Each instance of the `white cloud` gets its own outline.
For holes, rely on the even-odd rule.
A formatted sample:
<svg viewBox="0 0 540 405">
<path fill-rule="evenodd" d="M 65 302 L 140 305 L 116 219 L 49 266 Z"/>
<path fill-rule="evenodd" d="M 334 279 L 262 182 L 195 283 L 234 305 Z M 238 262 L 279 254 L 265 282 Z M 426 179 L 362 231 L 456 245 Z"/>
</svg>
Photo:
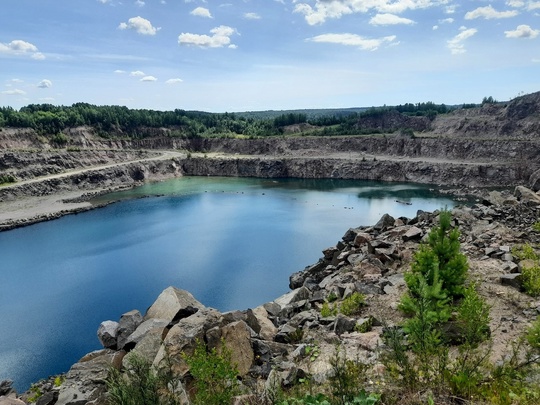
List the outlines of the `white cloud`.
<svg viewBox="0 0 540 405">
<path fill-rule="evenodd" d="M 169 79 L 164 83 L 169 84 L 173 84 L 182 83 L 183 81 L 182 79 L 178 78 L 171 78 L 173 79 Z"/>
<path fill-rule="evenodd" d="M 525 5 L 525 1 L 519 0 L 507 0 L 506 3 L 509 6 L 519 8 L 524 6 Z"/>
<path fill-rule="evenodd" d="M 190 14 L 195 16 L 207 18 L 213 18 L 209 10 L 209 9 L 202 7 L 198 7 L 196 8 L 190 12 Z"/>
<path fill-rule="evenodd" d="M 8 47 L 12 50 L 16 52 L 37 52 L 38 50 L 36 46 L 28 42 L 21 40 L 15 40 L 9 43 Z"/>
<path fill-rule="evenodd" d="M 145 2 L 141 0 L 136 0 L 135 3 L 135 5 L 139 7 L 143 7 L 145 6 Z"/>
<path fill-rule="evenodd" d="M 99 2 L 103 4 L 109 3 L 111 0 L 96 0 Z"/>
<path fill-rule="evenodd" d="M 154 82 L 158 80 L 156 77 L 152 76 L 146 76 L 142 78 L 139 80 L 142 82 Z"/>
<path fill-rule="evenodd" d="M 476 34 L 477 30 L 473 28 L 469 29 L 464 27 L 460 27 L 461 32 L 450 40 L 447 41 L 447 45 L 450 50 L 452 54 L 461 54 L 466 52 L 464 45 L 464 41 Z"/>
<path fill-rule="evenodd" d="M 161 28 L 153 27 L 150 21 L 144 18 L 138 16 L 129 19 L 127 23 L 121 22 L 118 28 L 122 30 L 130 29 L 134 29 L 138 33 L 142 35 L 155 35 Z"/>
<path fill-rule="evenodd" d="M 412 25 L 416 23 L 412 20 L 394 15 L 394 14 L 385 13 L 383 14 L 377 14 L 368 22 L 372 25 L 397 25 L 399 24 Z"/>
<path fill-rule="evenodd" d="M 5 44 L 0 42 L 0 53 L 15 55 L 30 55 L 33 59 L 40 60 L 45 59 L 45 55 L 38 51 L 38 49 L 35 45 L 25 41 L 21 40 L 14 40 L 7 44 Z"/>
<path fill-rule="evenodd" d="M 243 17 L 246 19 L 251 20 L 257 20 L 261 19 L 261 16 L 259 14 L 252 12 L 247 12 L 249 13 L 244 13 Z"/>
<path fill-rule="evenodd" d="M 454 19 L 452 18 L 445 18 L 447 19 L 443 19 L 439 20 L 439 24 L 450 24 L 454 22 Z"/>
<path fill-rule="evenodd" d="M 379 48 L 383 43 L 393 43 L 397 36 L 390 36 L 371 39 L 362 37 L 355 34 L 345 33 L 343 34 L 325 34 L 316 36 L 309 39 L 309 41 L 325 43 L 330 43 L 357 47 L 363 50 L 373 51 Z"/>
<path fill-rule="evenodd" d="M 132 71 L 130 74 L 130 76 L 145 76 L 145 73 L 141 71 Z"/>
<path fill-rule="evenodd" d="M 46 78 L 38 83 L 37 87 L 42 88 L 48 88 L 52 87 L 52 82 Z"/>
<path fill-rule="evenodd" d="M 2 94 L 7 95 L 24 95 L 27 93 L 22 90 L 18 89 L 13 89 L 15 90 L 7 90 L 2 92 Z"/>
<path fill-rule="evenodd" d="M 236 46 L 232 44 L 230 37 L 237 32 L 234 28 L 222 25 L 211 30 L 210 29 L 211 36 L 207 35 L 202 35 L 190 33 L 181 33 L 178 38 L 178 43 L 181 45 L 193 45 L 205 48 L 216 48 L 228 46 L 230 48 L 235 48 Z"/>
<path fill-rule="evenodd" d="M 408 10 L 423 9 L 439 5 L 444 5 L 448 3 L 448 0 L 367 0 L 315 0 L 314 7 L 306 3 L 296 3 L 294 10 L 295 13 L 299 13 L 304 15 L 306 22 L 310 25 L 315 25 L 324 23 L 328 19 L 338 19 L 346 15 L 358 13 L 366 13 L 372 11 L 383 13 L 398 14 Z"/>
<path fill-rule="evenodd" d="M 32 54 L 31 58 L 37 60 L 42 60 L 46 59 L 45 55 L 44 54 L 40 52 L 35 52 L 37 53 Z"/>
<path fill-rule="evenodd" d="M 491 5 L 486 6 L 478 8 L 465 14 L 465 19 L 468 20 L 479 18 L 490 19 L 495 19 L 510 18 L 518 15 L 520 13 L 516 10 L 500 11 L 495 10 Z"/>
<path fill-rule="evenodd" d="M 120 69 L 116 70 L 115 69 L 114 73 L 119 74 L 124 74 L 127 72 L 123 70 L 118 70 Z"/>
<path fill-rule="evenodd" d="M 505 31 L 505 36 L 508 38 L 527 38 L 531 39 L 535 38 L 540 34 L 540 30 L 536 30 L 527 25 L 520 25 L 515 29 L 517 30 L 509 31 Z"/>
<path fill-rule="evenodd" d="M 438 30 L 439 26 L 438 25 L 434 25 L 432 28 L 432 30 Z"/>
<path fill-rule="evenodd" d="M 537 2 L 530 1 L 528 4 L 527 8 L 529 11 L 533 10 L 540 9 L 540 1 L 535 1 Z"/>
</svg>

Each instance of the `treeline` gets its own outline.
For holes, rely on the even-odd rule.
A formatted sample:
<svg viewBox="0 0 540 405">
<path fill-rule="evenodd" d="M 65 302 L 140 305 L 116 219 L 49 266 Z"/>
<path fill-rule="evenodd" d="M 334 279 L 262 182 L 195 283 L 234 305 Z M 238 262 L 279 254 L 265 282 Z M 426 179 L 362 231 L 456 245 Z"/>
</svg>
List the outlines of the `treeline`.
<svg viewBox="0 0 540 405">
<path fill-rule="evenodd" d="M 310 113 L 300 111 L 284 112 L 278 115 L 262 113 L 257 119 L 256 113 L 213 113 L 176 109 L 172 111 L 160 111 L 144 109 L 132 109 L 122 106 L 98 106 L 85 103 L 77 103 L 70 106 L 57 106 L 50 104 L 32 104 L 17 110 L 10 107 L 0 107 L 0 127 L 32 128 L 41 134 L 56 135 L 68 128 L 80 126 L 91 126 L 103 137 L 144 137 L 153 132 L 147 129 L 158 128 L 167 128 L 170 136 L 186 137 L 239 135 L 249 137 L 273 136 L 283 134 L 286 126 L 305 123 L 310 124 L 310 132 L 315 135 L 339 135 L 362 134 L 366 132 L 356 124 L 362 117 L 386 114 L 389 110 L 408 115 L 425 115 L 430 117 L 450 111 L 448 107 L 428 102 L 426 103 L 408 104 L 396 106 L 365 109 L 304 110 Z M 369 128 L 369 133 L 376 129 Z"/>
</svg>

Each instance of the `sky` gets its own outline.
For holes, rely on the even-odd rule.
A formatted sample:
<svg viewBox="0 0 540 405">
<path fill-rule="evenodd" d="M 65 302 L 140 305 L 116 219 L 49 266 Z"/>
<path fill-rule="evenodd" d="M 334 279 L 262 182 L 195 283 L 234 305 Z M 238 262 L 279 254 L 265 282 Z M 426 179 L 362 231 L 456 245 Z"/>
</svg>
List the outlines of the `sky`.
<svg viewBox="0 0 540 405">
<path fill-rule="evenodd" d="M 0 106 L 21 107 L 30 104 L 70 105 L 77 102 L 159 110 L 181 109 L 220 112 L 381 106 L 432 101 L 445 104 L 480 103 L 483 97 L 491 96 L 500 101 L 509 100 L 519 95 L 540 91 L 540 0 L 221 0 L 2 0 L 0 15 Z"/>
</svg>

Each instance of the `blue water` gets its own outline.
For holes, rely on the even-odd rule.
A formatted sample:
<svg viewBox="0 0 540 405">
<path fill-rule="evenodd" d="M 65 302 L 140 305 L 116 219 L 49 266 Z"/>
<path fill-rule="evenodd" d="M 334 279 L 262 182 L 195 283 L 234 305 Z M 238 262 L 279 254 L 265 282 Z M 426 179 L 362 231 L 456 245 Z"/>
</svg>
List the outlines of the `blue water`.
<svg viewBox="0 0 540 405">
<path fill-rule="evenodd" d="M 121 201 L 101 209 L 0 233 L 0 379 L 13 378 L 17 391 L 24 391 L 33 382 L 53 374 L 64 372 L 85 353 L 101 348 L 95 334 L 102 320 L 118 320 L 122 313 L 137 308 L 143 313 L 164 289 L 171 285 L 188 290 L 203 304 L 224 311 L 258 306 L 288 292 L 288 275 L 318 261 L 322 249 L 335 245 L 349 227 L 373 224 L 385 213 L 397 216 L 415 217 L 417 209 L 430 211 L 454 204 L 451 200 L 434 195 L 427 187 L 421 185 L 327 180 L 281 180 L 188 177 L 165 182 L 146 185 L 137 189 L 106 197 Z M 395 200 L 406 201 L 412 205 L 399 204 Z"/>
</svg>

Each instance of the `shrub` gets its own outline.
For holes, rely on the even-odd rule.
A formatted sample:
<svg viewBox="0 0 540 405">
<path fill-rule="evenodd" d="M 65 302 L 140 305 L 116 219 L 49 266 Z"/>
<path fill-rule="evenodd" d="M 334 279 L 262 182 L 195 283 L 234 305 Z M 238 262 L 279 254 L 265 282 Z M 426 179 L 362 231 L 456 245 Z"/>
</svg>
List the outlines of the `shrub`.
<svg viewBox="0 0 540 405">
<path fill-rule="evenodd" d="M 522 286 L 526 293 L 534 297 L 540 296 L 540 267 L 538 263 L 531 267 L 524 267 L 522 270 Z"/>
<path fill-rule="evenodd" d="M 536 253 L 534 249 L 530 244 L 527 243 L 523 245 L 517 245 L 513 247 L 511 251 L 513 256 L 517 258 L 519 260 L 524 260 L 529 259 L 534 260 L 538 260 L 539 258 L 538 254 Z"/>
<path fill-rule="evenodd" d="M 457 309 L 457 322 L 464 342 L 472 347 L 476 347 L 482 342 L 488 338 L 490 334 L 489 321 L 489 315 L 490 307 L 482 297 L 478 294 L 476 284 L 471 284 L 465 290 L 464 297 Z"/>
<path fill-rule="evenodd" d="M 533 350 L 540 352 L 540 318 L 539 316 L 527 330 L 525 336 L 526 340 Z"/>
<path fill-rule="evenodd" d="M 156 374 L 152 371 L 151 364 L 142 357 L 135 355 L 130 355 L 126 367 L 124 374 L 115 368 L 110 368 L 107 380 L 107 385 L 109 396 L 110 405 L 153 405 L 161 403 L 159 393 L 160 385 Z"/>
<path fill-rule="evenodd" d="M 355 292 L 348 297 L 344 299 L 340 306 L 340 311 L 343 315 L 350 316 L 358 313 L 365 304 L 365 295 Z"/>
<path fill-rule="evenodd" d="M 67 135 L 61 132 L 59 132 L 53 136 L 51 140 L 53 144 L 54 143 L 60 145 L 64 145 L 68 143 L 69 139 Z"/>
<path fill-rule="evenodd" d="M 330 306 L 329 302 L 327 301 L 325 301 L 322 306 L 321 311 L 321 316 L 324 317 L 328 317 L 337 315 L 337 309 L 335 305 Z"/>
<path fill-rule="evenodd" d="M 0 185 L 3 184 L 15 183 L 16 182 L 16 178 L 12 175 L 11 174 L 7 174 L 5 175 L 0 175 Z"/>
<path fill-rule="evenodd" d="M 332 367 L 332 375 L 329 379 L 331 384 L 332 392 L 336 404 L 344 405 L 351 402 L 356 395 L 360 386 L 365 382 L 366 378 L 365 378 L 367 366 L 358 362 L 353 361 L 346 358 L 346 354 L 338 345 L 334 354 L 330 360 L 330 364 Z"/>
<path fill-rule="evenodd" d="M 193 400 L 193 404 L 210 405 L 230 404 L 232 398 L 240 393 L 240 387 L 237 380 L 238 371 L 231 361 L 231 352 L 223 343 L 220 351 L 214 348 L 207 351 L 205 344 L 198 341 L 193 355 L 189 356 L 184 354 L 183 356 L 190 369 L 190 373 L 194 379 L 196 391 Z"/>
</svg>

